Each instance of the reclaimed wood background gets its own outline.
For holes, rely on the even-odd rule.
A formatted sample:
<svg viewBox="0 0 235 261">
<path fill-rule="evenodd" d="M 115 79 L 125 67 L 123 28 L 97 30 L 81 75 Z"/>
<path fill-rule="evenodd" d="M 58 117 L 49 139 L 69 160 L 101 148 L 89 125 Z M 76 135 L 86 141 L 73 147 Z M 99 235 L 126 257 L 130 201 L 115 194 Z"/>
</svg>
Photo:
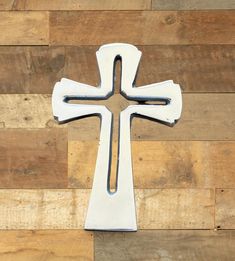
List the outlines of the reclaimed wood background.
<svg viewBox="0 0 235 261">
<path fill-rule="evenodd" d="M 8 261 L 67 260 L 124 260 L 219 260 L 235 260 L 235 65 L 235 0 L 229 0 L 45 0 L 0 0 L 0 166 L 0 260 Z M 132 130 L 132 150 L 136 201 L 139 231 L 135 233 L 119 233 L 89 232 L 82 230 L 93 178 L 99 134 L 99 121 L 95 118 L 84 119 L 59 126 L 53 119 L 51 109 L 51 92 L 56 81 L 63 77 L 94 85 L 99 84 L 99 78 L 95 52 L 102 43 L 125 42 L 137 45 L 143 53 L 137 83 L 141 85 L 171 79 L 183 87 L 183 111 L 182 118 L 175 127 L 171 128 L 141 119 L 134 119 Z M 116 114 L 130 103 L 120 96 L 117 80 L 115 95 L 104 103 Z M 117 148 L 117 120 L 115 116 L 113 145 Z M 113 162 L 115 165 L 118 150 L 114 148 Z M 118 66 L 117 75 L 121 72 Z"/>
</svg>

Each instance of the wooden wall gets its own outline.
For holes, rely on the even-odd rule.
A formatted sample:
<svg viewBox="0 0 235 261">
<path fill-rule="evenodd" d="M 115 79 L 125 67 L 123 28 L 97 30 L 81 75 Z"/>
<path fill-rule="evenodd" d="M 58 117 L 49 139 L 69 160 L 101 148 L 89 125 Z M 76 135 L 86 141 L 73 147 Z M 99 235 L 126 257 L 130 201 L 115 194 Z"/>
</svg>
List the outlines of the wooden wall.
<svg viewBox="0 0 235 261">
<path fill-rule="evenodd" d="M 235 260 L 235 180 L 235 0 L 207 0 L 203 1 L 185 0 L 28 0 L 0 0 L 0 154 L 0 260 L 33 260 L 208 260 Z M 183 111 L 182 118 L 175 127 L 171 128 L 141 119 L 133 120 L 132 139 L 134 177 L 139 231 L 135 233 L 97 233 L 82 231 L 94 172 L 99 132 L 99 122 L 95 117 L 59 126 L 53 119 L 51 109 L 51 94 L 54 83 L 64 77 L 95 85 L 99 83 L 98 69 L 94 53 L 102 43 L 125 42 L 137 45 L 143 53 L 137 83 L 139 85 L 171 79 L 180 84 L 183 90 Z M 118 93 L 118 83 L 114 98 L 104 102 L 116 113 L 129 104 Z M 115 119 L 114 145 L 117 144 L 117 123 Z M 116 161 L 116 150 L 112 160 Z"/>
</svg>

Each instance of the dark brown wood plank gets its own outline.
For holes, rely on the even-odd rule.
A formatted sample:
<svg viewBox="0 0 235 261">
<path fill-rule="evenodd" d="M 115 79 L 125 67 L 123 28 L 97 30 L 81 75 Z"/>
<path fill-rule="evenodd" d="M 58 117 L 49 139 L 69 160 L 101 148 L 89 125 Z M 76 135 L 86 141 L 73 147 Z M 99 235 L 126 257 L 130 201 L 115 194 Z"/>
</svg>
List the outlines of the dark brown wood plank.
<svg viewBox="0 0 235 261">
<path fill-rule="evenodd" d="M 136 233 L 123 233 L 107 232 L 103 233 L 99 232 L 95 233 L 95 261 L 106 261 L 113 260 L 117 261 L 136 260 L 197 260 L 202 260 L 211 261 L 218 260 L 229 261 L 234 259 L 235 255 L 235 231 L 207 231 L 203 230 L 193 231 L 186 231 L 154 230 L 148 231 L 139 231 Z"/>
<path fill-rule="evenodd" d="M 235 229 L 235 189 L 227 189 L 222 188 L 216 190 L 216 196 L 215 215 L 215 224 L 218 229 Z"/>
<path fill-rule="evenodd" d="M 234 75 L 235 67 L 235 45 L 181 46 L 174 46 L 158 45 L 156 46 L 138 46 L 142 53 L 137 80 L 137 86 L 171 79 L 180 84 L 184 92 L 235 92 L 235 79 Z M 99 46 L 47 47 L 14 47 L 11 46 L 7 47 L 0 47 L 0 61 L 2 66 L 0 68 L 0 93 L 22 93 L 47 94 L 51 93 L 55 82 L 65 77 L 95 86 L 99 85 L 99 75 L 95 53 Z M 118 85 L 115 85 L 115 91 L 118 92 Z"/>
<path fill-rule="evenodd" d="M 55 45 L 98 45 L 113 42 L 126 42 L 134 44 L 145 45 L 167 44 L 171 45 L 182 44 L 235 44 L 235 11 L 183 11 L 179 12 L 173 11 L 125 11 L 121 12 L 109 11 L 94 12 L 90 11 L 86 12 L 50 12 L 50 44 Z"/>
<path fill-rule="evenodd" d="M 0 45 L 48 45 L 49 35 L 49 16 L 48 12 L 42 12 L 38 11 L 32 12 L 20 12 L 22 11 L 14 12 L 8 12 L 0 11 L 0 32 L 1 30 L 0 39 Z"/>
<path fill-rule="evenodd" d="M 208 0 L 204 1 L 192 0 L 153 0 L 152 3 L 152 9 L 155 10 L 205 10 L 226 9 L 235 9 L 235 2 L 232 0 Z"/>
<path fill-rule="evenodd" d="M 80 230 L 14 230 L 10 231 L 0 231 L 1 242 L 0 243 L 0 260 L 10 261 L 12 260 L 17 261 L 21 261 L 52 260 L 50 261 L 59 260 L 81 260 L 92 261 L 94 253 L 93 235 L 91 232 L 87 232 Z"/>
<path fill-rule="evenodd" d="M 235 92 L 235 83 L 234 78 L 235 64 L 233 61 L 235 58 L 235 45 L 226 45 L 228 46 L 217 45 L 181 46 L 141 46 L 137 47 L 142 51 L 142 57 L 140 63 L 136 85 L 139 86 L 147 84 L 171 79 L 180 84 L 184 92 Z M 80 82 L 86 83 L 95 86 L 99 85 L 99 74 L 96 60 L 95 53 L 99 46 L 57 47 L 20 47 L 0 47 L 0 61 L 2 65 L 0 68 L 0 93 L 40 93 L 47 94 L 51 93 L 55 82 L 64 77 Z M 115 85 L 115 91 L 119 92 L 118 85 Z"/>
<path fill-rule="evenodd" d="M 6 130 L 0 130 L 0 188 L 67 188 L 67 131 L 63 129 L 57 129 L 23 130 L 18 129 Z"/>
<path fill-rule="evenodd" d="M 25 1 L 19 0 L 15 0 L 14 6 L 14 10 L 146 10 L 151 9 L 151 0 L 127 0 L 129 1 L 123 0 L 100 0 L 96 1 L 92 0 L 81 0 L 77 1 L 71 0 L 54 0 L 50 1 L 46 0 L 23 0 Z"/>
</svg>

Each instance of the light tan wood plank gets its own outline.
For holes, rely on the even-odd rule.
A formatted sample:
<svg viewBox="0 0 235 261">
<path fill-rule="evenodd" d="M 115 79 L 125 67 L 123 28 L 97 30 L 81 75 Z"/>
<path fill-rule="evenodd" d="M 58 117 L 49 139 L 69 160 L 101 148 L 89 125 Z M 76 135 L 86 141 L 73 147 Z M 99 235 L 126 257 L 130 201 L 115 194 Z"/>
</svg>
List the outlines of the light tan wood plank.
<svg viewBox="0 0 235 261">
<path fill-rule="evenodd" d="M 37 46 L 30 47 L 20 46 L 0 46 L 0 61 L 2 65 L 0 68 L 0 93 L 10 94 L 23 93 L 48 94 L 52 93 L 53 85 L 64 76 L 68 78 L 95 86 L 99 85 L 99 75 L 95 53 L 100 46 L 68 46 L 64 47 L 60 46 L 53 47 L 45 46 L 41 47 Z M 235 92 L 235 83 L 234 79 L 235 63 L 233 62 L 235 58 L 235 45 L 229 45 L 172 46 L 166 45 L 158 45 L 156 46 L 137 46 L 142 52 L 142 56 L 138 72 L 137 86 L 171 79 L 180 84 L 184 92 Z M 115 87 L 115 92 L 119 92 L 118 82 Z"/>
<path fill-rule="evenodd" d="M 146 119 L 134 118 L 132 122 L 132 140 L 235 140 L 235 120 L 234 122 L 235 109 L 234 102 L 235 98 L 235 94 L 183 94 L 183 111 L 180 121 L 172 128 Z M 99 121 L 93 117 L 88 119 L 82 119 L 69 124 L 69 140 L 98 140 L 99 136 Z M 117 111 L 126 106 L 126 101 L 116 95 L 115 97 L 105 101 L 95 103 L 98 104 L 104 104 L 117 115 L 114 121 L 114 140 L 117 140 L 118 120 Z"/>
<path fill-rule="evenodd" d="M 16 0 L 14 4 L 14 9 L 17 10 L 146 10 L 151 9 L 151 0 L 118 0 L 120 1 L 112 0 L 100 0 L 96 1 L 92 0 L 76 0 L 78 1 L 70 0 L 49 0 L 51 1 L 43 0 L 38 1 L 36 0 Z"/>
<path fill-rule="evenodd" d="M 132 155 L 134 182 L 135 188 L 213 188 L 220 187 L 235 188 L 235 142 L 196 141 L 132 141 Z M 98 142 L 94 141 L 69 141 L 68 158 L 68 170 L 69 186 L 75 188 L 91 188 L 94 174 L 97 155 Z M 115 187 L 115 181 L 117 158 L 116 150 L 113 155 L 113 160 L 111 180 L 112 187 Z M 117 142 L 115 142 L 113 147 L 117 148 Z"/>
<path fill-rule="evenodd" d="M 225 189 L 221 188 L 216 190 L 216 199 L 215 218 L 215 224 L 218 229 L 235 229 L 235 189 Z"/>
<path fill-rule="evenodd" d="M 135 195 L 138 221 L 138 226 L 142 229 L 204 229 L 214 228 L 214 191 L 209 189 L 144 189 L 142 190 L 137 190 Z"/>
<path fill-rule="evenodd" d="M 151 231 L 139 231 L 136 233 L 119 233 L 111 232 L 95 233 L 95 260 L 100 261 L 106 261 L 113 260 L 117 261 L 136 260 L 152 260 L 156 261 L 165 260 L 205 260 L 210 261 L 219 260 L 228 261 L 232 260 L 235 255 L 235 231 L 209 231 L 201 230 L 191 231 L 183 230 L 185 231 L 153 230 Z"/>
<path fill-rule="evenodd" d="M 50 13 L 50 44 L 55 45 L 98 45 L 111 42 L 126 42 L 134 44 L 145 45 L 167 44 L 171 45 L 180 44 L 235 44 L 235 11 L 216 11 L 212 12 L 208 11 L 187 12 L 161 11 L 148 11 L 122 12 L 108 11 L 96 12 L 88 11 L 86 12 L 54 12 Z"/>
<path fill-rule="evenodd" d="M 192 0 L 173 0 L 175 1 L 167 0 L 153 0 L 152 3 L 152 9 L 155 10 L 205 10 L 226 9 L 235 9 L 235 2 L 232 0 L 208 0 L 204 1 Z"/>
<path fill-rule="evenodd" d="M 67 188 L 67 130 L 54 128 L 52 129 L 28 130 L 19 129 L 3 130 L 5 129 L 0 130 L 0 188 Z"/>
<path fill-rule="evenodd" d="M 79 229 L 83 228 L 84 221 L 87 208 L 90 190 L 22 190 L 0 190 L 0 229 Z M 202 228 L 205 229 L 213 228 L 214 224 L 214 194 L 213 190 L 205 189 L 168 189 L 156 190 L 152 189 L 148 190 L 135 190 L 139 229 L 198 229 Z"/>
<path fill-rule="evenodd" d="M 49 25 L 49 17 L 48 12 L 0 12 L 0 29 L 1 33 L 0 38 L 0 45 L 48 45 Z"/>
<path fill-rule="evenodd" d="M 94 248 L 93 239 L 93 235 L 91 232 L 87 232 L 80 230 L 75 231 L 67 230 L 51 230 L 37 231 L 20 230 L 16 231 L 1 231 L 0 234 L 1 239 L 0 246 L 0 256 L 1 260 L 8 261 L 23 261 L 48 260 L 52 261 L 59 260 L 93 260 L 93 246 Z"/>
<path fill-rule="evenodd" d="M 10 10 L 11 10 L 13 6 L 14 2 L 14 0 L 0 0 L 0 10 L 5 10 L 3 11 Z"/>
<path fill-rule="evenodd" d="M 1 127 L 10 128 L 43 128 L 48 127 L 59 126 L 53 119 L 52 111 L 51 106 L 51 95 L 34 95 L 36 94 L 28 95 L 17 95 L 9 94 L 11 95 L 6 94 L 0 96 Z"/>
</svg>

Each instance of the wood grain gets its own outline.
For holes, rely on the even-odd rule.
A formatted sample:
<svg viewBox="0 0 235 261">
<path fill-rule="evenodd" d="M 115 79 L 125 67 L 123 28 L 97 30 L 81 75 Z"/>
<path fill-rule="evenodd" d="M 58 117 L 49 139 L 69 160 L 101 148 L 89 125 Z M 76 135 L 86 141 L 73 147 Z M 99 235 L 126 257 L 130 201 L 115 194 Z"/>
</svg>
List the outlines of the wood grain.
<svg viewBox="0 0 235 261">
<path fill-rule="evenodd" d="M 185 94 L 183 97 L 183 113 L 180 122 L 173 128 L 143 119 L 134 119 L 132 126 L 132 139 L 135 140 L 235 140 L 235 124 L 233 116 L 235 112 L 234 102 L 235 94 Z M 66 127 L 68 124 L 59 125 L 54 121 L 51 109 L 51 95 L 42 95 L 28 94 L 22 95 L 18 94 L 14 95 L 9 95 L 0 95 L 1 124 L 0 128 L 34 128 L 57 127 Z M 96 140 L 99 136 L 99 124 L 98 120 L 91 119 L 83 119 L 69 123 L 69 140 Z M 107 101 L 97 101 L 96 104 L 106 104 L 109 108 L 110 106 L 117 112 L 128 104 L 126 100 L 116 95 Z M 114 126 L 114 136 L 117 137 L 118 116 L 116 112 L 116 116 Z M 86 103 L 95 103 L 91 102 L 86 101 Z"/>
<path fill-rule="evenodd" d="M 5 10 L 3 11 L 10 10 L 11 10 L 13 6 L 14 2 L 14 0 L 0 0 L 0 10 Z"/>
<path fill-rule="evenodd" d="M 134 182 L 135 188 L 214 188 L 218 187 L 235 188 L 235 142 L 199 141 L 132 141 L 132 155 Z M 69 186 L 73 188 L 91 188 L 94 174 L 97 155 L 98 142 L 94 141 L 69 141 L 68 158 L 68 172 Z M 112 187 L 114 187 L 116 174 L 117 154 L 115 150 L 113 157 L 112 174 Z M 117 147 L 117 141 L 113 147 Z"/>
<path fill-rule="evenodd" d="M 95 260 L 100 261 L 106 261 L 113 260 L 117 261 L 136 260 L 208 260 L 206 261 L 221 260 L 228 261 L 232 260 L 235 255 L 235 250 L 234 246 L 235 242 L 235 231 L 207 231 L 203 230 L 191 231 L 183 230 L 185 231 L 176 231 L 152 230 L 150 231 L 139 231 L 136 233 L 103 233 L 95 233 Z"/>
<path fill-rule="evenodd" d="M 218 229 L 235 229 L 235 189 L 225 189 L 221 188 L 216 190 L 216 196 L 215 215 L 215 224 Z"/>
<path fill-rule="evenodd" d="M 16 0 L 13 9 L 16 10 L 146 10 L 151 9 L 151 0 L 121 0 L 117 1 L 113 0 L 101 0 L 97 1 L 89 0 L 81 0 L 77 1 L 71 0 L 55 0 L 51 1 L 43 0 L 38 1 L 36 0 Z"/>
<path fill-rule="evenodd" d="M 0 12 L 0 32 L 1 30 L 0 39 L 0 45 L 48 45 L 49 27 L 49 17 L 48 12 Z"/>
<path fill-rule="evenodd" d="M 67 188 L 67 131 L 64 129 L 60 129 L 52 128 L 54 129 L 30 130 L 15 129 L 7 130 L 0 130 L 0 187 L 3 188 Z"/>
<path fill-rule="evenodd" d="M 162 11 L 128 11 L 122 12 L 108 11 L 94 12 L 90 11 L 84 12 L 55 12 L 50 13 L 50 44 L 55 45 L 98 45 L 111 42 L 124 42 L 142 45 L 150 45 L 163 44 L 174 45 L 179 44 L 183 45 L 194 44 L 235 44 L 235 11 L 199 11 L 195 12 L 191 11 L 186 12 Z"/>
<path fill-rule="evenodd" d="M 51 94 L 54 84 L 63 77 L 64 77 L 95 86 L 99 85 L 99 74 L 96 60 L 95 53 L 99 46 L 60 46 L 56 47 L 40 46 L 29 47 L 11 46 L 6 47 L 0 46 L 0 61 L 2 65 L 0 68 L 0 94 L 7 94 L 27 93 L 38 94 Z M 183 92 L 235 92 L 235 84 L 234 77 L 235 65 L 234 61 L 235 57 L 235 45 L 221 45 L 177 46 L 161 45 L 156 46 L 138 46 L 142 53 L 136 85 L 139 86 L 151 83 L 172 79 L 181 85 Z M 115 87 L 115 92 L 119 92 L 118 83 Z"/>
<path fill-rule="evenodd" d="M 5 95 L 1 95 L 0 98 L 1 123 L 0 127 L 5 128 L 43 128 L 47 127 L 60 126 L 54 121 L 51 107 L 51 95 L 16 95 L 7 94 Z"/>
<path fill-rule="evenodd" d="M 1 231 L 0 234 L 1 238 L 0 247 L 0 256 L 1 260 L 8 261 L 23 261 L 48 260 L 52 261 L 59 260 L 93 260 L 93 235 L 91 232 L 87 232 L 80 230 L 75 231 L 69 230 L 41 230 L 37 231 L 21 230 L 16 231 Z"/>
<path fill-rule="evenodd" d="M 208 0 L 204 1 L 192 0 L 176 0 L 172 1 L 168 0 L 153 0 L 152 3 L 152 9 L 155 10 L 205 10 L 226 9 L 235 9 L 235 2 L 232 0 Z"/>
<path fill-rule="evenodd" d="M 26 189 L 12 190 L 2 189 L 0 192 L 0 229 L 81 229 L 83 228 L 90 190 L 68 190 L 64 189 L 44 190 L 24 190 Z M 156 190 L 152 189 L 148 190 L 135 190 L 138 222 L 140 229 L 201 229 L 211 229 L 214 225 L 214 204 L 214 194 L 213 190 L 207 189 L 164 189 Z"/>
<path fill-rule="evenodd" d="M 134 118 L 132 124 L 132 140 L 235 140 L 235 120 L 234 122 L 235 109 L 234 104 L 235 94 L 183 94 L 183 111 L 180 121 L 172 128 L 146 119 Z M 99 121 L 93 117 L 88 119 L 83 119 L 69 123 L 69 140 L 99 140 Z M 125 104 L 124 100 L 116 95 L 113 99 L 109 99 L 107 102 L 103 101 L 101 103 L 106 105 L 111 111 L 114 110 L 116 117 L 114 120 L 114 140 L 117 140 L 118 120 L 117 111 L 121 109 Z"/>
</svg>

